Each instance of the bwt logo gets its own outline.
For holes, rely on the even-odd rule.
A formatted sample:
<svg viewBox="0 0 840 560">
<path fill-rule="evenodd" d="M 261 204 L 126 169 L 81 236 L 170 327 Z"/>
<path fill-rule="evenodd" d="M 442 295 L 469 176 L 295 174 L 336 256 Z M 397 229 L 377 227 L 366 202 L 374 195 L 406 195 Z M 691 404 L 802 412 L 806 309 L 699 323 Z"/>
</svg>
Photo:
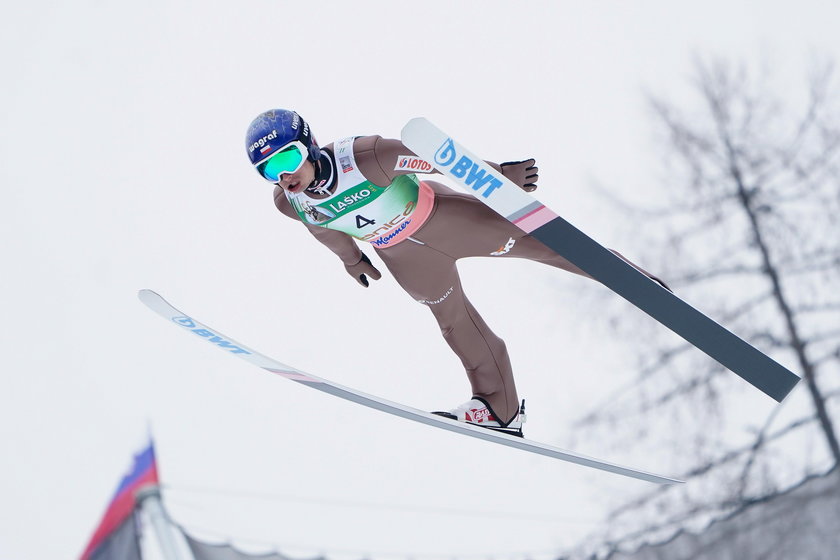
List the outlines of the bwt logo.
<svg viewBox="0 0 840 560">
<path fill-rule="evenodd" d="M 206 339 L 212 343 L 235 354 L 250 354 L 252 353 L 236 345 L 220 336 L 216 333 L 204 328 L 199 328 L 196 322 L 189 317 L 185 316 L 172 317 L 172 321 L 181 326 L 191 330 L 193 333 Z"/>
<path fill-rule="evenodd" d="M 465 155 L 459 156 L 453 140 L 449 138 L 440 146 L 435 154 L 435 162 L 442 168 L 451 166 L 450 173 L 459 179 L 463 179 L 466 185 L 477 191 L 485 189 L 482 195 L 486 199 L 497 189 L 503 185 L 502 181 L 492 176 L 484 162 L 476 163 Z"/>
</svg>

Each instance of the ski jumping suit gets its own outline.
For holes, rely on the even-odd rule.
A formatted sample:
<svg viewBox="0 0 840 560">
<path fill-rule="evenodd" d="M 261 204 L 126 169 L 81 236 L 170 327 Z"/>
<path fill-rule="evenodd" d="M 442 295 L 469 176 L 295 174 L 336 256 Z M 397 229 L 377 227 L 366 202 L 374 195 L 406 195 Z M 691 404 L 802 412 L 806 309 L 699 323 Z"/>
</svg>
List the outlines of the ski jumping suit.
<svg viewBox="0 0 840 560">
<path fill-rule="evenodd" d="M 444 338 L 463 363 L 474 395 L 487 401 L 502 426 L 514 418 L 518 410 L 518 398 L 509 357 L 504 342 L 493 333 L 464 294 L 456 265 L 457 260 L 465 257 L 524 258 L 583 275 L 581 270 L 515 226 L 469 194 L 456 192 L 440 183 L 417 179 L 413 173 L 433 173 L 432 166 L 418 157 L 398 140 L 384 139 L 378 135 L 343 139 L 322 149 L 321 166 L 332 165 L 330 177 L 296 193 L 288 193 L 278 186 L 274 192 L 275 205 L 282 213 L 303 222 L 315 237 L 341 258 L 346 267 L 361 262 L 362 253 L 353 239 L 369 241 L 398 283 L 415 300 L 429 307 L 439 325 Z"/>
</svg>

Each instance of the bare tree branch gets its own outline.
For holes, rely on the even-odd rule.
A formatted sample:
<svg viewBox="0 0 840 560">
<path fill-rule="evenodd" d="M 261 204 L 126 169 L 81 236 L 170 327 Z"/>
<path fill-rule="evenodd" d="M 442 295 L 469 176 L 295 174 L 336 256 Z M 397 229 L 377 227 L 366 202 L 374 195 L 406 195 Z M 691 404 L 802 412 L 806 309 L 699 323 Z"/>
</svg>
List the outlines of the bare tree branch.
<svg viewBox="0 0 840 560">
<path fill-rule="evenodd" d="M 697 466 L 682 474 L 683 479 L 696 479 L 724 466 L 740 458 L 745 454 L 755 452 L 756 444 L 752 444 L 731 450 L 724 454 L 713 458 L 704 464 Z M 613 520 L 622 514 L 634 511 L 646 505 L 658 497 L 668 492 L 670 487 L 662 486 L 642 495 L 638 498 L 621 506 L 612 511 L 607 520 Z M 762 447 L 771 442 L 782 438 L 791 432 L 817 422 L 816 415 L 802 418 L 790 423 L 772 434 L 764 436 L 762 444 L 757 447 Z M 832 396 L 838 396 L 839 392 Z"/>
<path fill-rule="evenodd" d="M 681 453 L 684 476 L 710 491 L 697 493 L 684 488 L 659 488 L 614 510 L 610 520 L 628 522 L 627 538 L 676 527 L 710 512 L 739 506 L 757 492 L 782 484 L 781 471 L 772 466 L 795 465 L 802 473 L 813 472 L 815 458 L 778 455 L 779 442 L 823 440 L 826 455 L 819 458 L 840 464 L 840 450 L 828 401 L 836 397 L 840 364 L 840 330 L 835 317 L 840 309 L 836 286 L 840 285 L 840 100 L 833 64 L 822 64 L 811 74 L 803 104 L 797 108 L 743 66 L 715 60 L 695 64 L 695 84 L 699 102 L 693 109 L 678 108 L 660 98 L 650 95 L 649 105 L 667 139 L 665 154 L 668 176 L 661 201 L 640 209 L 637 202 L 613 200 L 623 214 L 653 222 L 667 240 L 646 239 L 645 249 L 670 254 L 671 284 L 699 299 L 699 308 L 728 308 L 723 324 L 732 325 L 743 338 L 769 353 L 791 359 L 804 380 L 792 404 L 776 407 L 764 418 L 751 419 L 749 443 L 728 434 L 718 408 L 739 403 L 728 378 L 698 359 L 687 344 L 645 344 L 637 376 L 627 385 L 614 392 L 574 425 L 587 430 L 621 427 L 623 442 L 634 429 L 640 441 L 656 436 L 648 427 L 667 414 L 672 423 L 693 415 L 694 425 L 679 424 Z M 708 421 L 718 419 L 721 427 L 713 433 Z"/>
</svg>

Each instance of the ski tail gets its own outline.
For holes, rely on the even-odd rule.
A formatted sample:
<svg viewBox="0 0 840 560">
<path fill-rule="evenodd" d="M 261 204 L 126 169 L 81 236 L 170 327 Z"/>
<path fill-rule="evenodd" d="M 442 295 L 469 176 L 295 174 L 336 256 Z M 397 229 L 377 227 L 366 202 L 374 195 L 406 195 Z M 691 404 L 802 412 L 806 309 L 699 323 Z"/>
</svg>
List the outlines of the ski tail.
<svg viewBox="0 0 840 560">
<path fill-rule="evenodd" d="M 513 183 L 426 119 L 419 117 L 409 121 L 402 130 L 402 142 L 461 187 L 518 227 L 538 240 L 736 374 L 780 403 L 801 380 L 798 376 L 676 296 L 611 252 L 552 211 L 531 195 Z"/>
</svg>

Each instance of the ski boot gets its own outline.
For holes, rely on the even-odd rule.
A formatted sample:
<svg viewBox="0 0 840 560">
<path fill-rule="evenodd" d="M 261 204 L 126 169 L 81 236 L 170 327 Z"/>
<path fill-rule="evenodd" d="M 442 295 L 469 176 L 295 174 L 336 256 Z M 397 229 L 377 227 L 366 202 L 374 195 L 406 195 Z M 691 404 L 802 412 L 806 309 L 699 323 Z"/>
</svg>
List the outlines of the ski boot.
<svg viewBox="0 0 840 560">
<path fill-rule="evenodd" d="M 449 411 L 437 411 L 431 412 L 437 415 L 519 437 L 523 437 L 522 424 L 526 421 L 524 398 L 517 414 L 510 422 L 503 424 L 499 421 L 489 404 L 479 397 L 474 397 L 469 401 Z"/>
</svg>

